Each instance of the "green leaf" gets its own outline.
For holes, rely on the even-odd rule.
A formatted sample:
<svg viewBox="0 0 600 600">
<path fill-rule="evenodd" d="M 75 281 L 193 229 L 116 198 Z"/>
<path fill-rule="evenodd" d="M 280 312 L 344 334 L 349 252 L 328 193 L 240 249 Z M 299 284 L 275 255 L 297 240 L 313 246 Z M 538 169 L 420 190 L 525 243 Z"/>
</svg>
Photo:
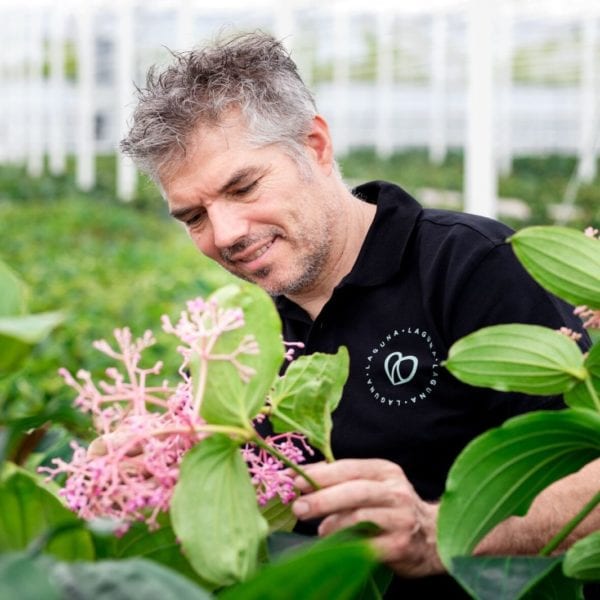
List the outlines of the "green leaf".
<svg viewBox="0 0 600 600">
<path fill-rule="evenodd" d="M 525 268 L 540 285 L 561 298 L 575 305 L 585 305 L 600 310 L 600 242 L 576 230 L 557 226 L 537 226 L 525 228 L 513 235 L 509 240 L 516 255 Z"/>
<path fill-rule="evenodd" d="M 123 537 L 110 536 L 110 547 L 106 548 L 105 558 L 127 558 L 138 557 L 151 560 L 183 575 L 204 587 L 208 587 L 197 574 L 181 551 L 181 547 L 170 524 L 167 516 L 160 516 L 161 528 L 149 532 L 146 523 L 134 523 Z"/>
<path fill-rule="evenodd" d="M 36 344 L 43 340 L 53 329 L 64 321 L 64 315 L 59 312 L 47 312 L 38 314 L 4 317 L 0 317 L 0 334 L 4 336 L 14 338 L 29 344 Z"/>
<path fill-rule="evenodd" d="M 392 570 L 388 567 L 386 565 L 380 564 L 374 570 L 372 574 L 365 583 L 362 590 L 357 595 L 355 600 L 379 600 L 383 599 L 386 591 L 393 580 L 394 574 Z"/>
<path fill-rule="evenodd" d="M 276 531 L 269 535 L 267 539 L 268 553 L 271 559 L 275 559 L 286 553 L 304 546 L 305 547 L 313 545 L 318 541 L 317 537 L 294 532 Z"/>
<path fill-rule="evenodd" d="M 25 549 L 30 543 L 51 528 L 79 521 L 75 514 L 68 510 L 55 495 L 50 492 L 40 479 L 22 469 L 14 468 L 0 484 L 0 552 Z M 90 533 L 82 529 L 75 529 L 52 538 L 46 550 L 57 557 L 69 560 L 92 558 L 94 554 Z"/>
<path fill-rule="evenodd" d="M 453 557 L 469 554 L 477 544 L 494 526 L 511 515 L 524 515 L 536 495 L 551 483 L 577 470 L 600 455 L 600 415 L 591 411 L 566 409 L 562 411 L 539 411 L 512 418 L 500 427 L 488 431 L 471 442 L 456 459 L 449 473 L 438 516 L 438 547 L 441 559 L 447 567 Z"/>
<path fill-rule="evenodd" d="M 571 408 L 588 408 L 598 410 L 587 384 L 591 384 L 596 393 L 596 397 L 600 398 L 600 344 L 596 343 L 590 350 L 584 362 L 584 366 L 588 372 L 590 377 L 590 382 L 581 382 L 576 385 L 563 396 L 565 401 Z"/>
<path fill-rule="evenodd" d="M 40 342 L 58 325 L 64 320 L 64 316 L 57 312 L 50 312 L 31 315 L 0 317 L 0 361 L 0 374 L 14 371 L 31 350 L 32 346 Z"/>
<path fill-rule="evenodd" d="M 51 578 L 50 568 L 48 564 L 30 556 L 24 552 L 12 552 L 0 554 L 0 598 L 6 599 L 33 600 L 41 599 L 48 600 L 62 600 L 63 598 L 58 587 Z"/>
<path fill-rule="evenodd" d="M 291 532 L 297 521 L 297 519 L 292 511 L 292 502 L 284 504 L 278 496 L 274 496 L 266 505 L 260 507 L 260 512 L 267 522 L 269 527 L 269 534 L 276 531 Z"/>
<path fill-rule="evenodd" d="M 271 421 L 276 432 L 294 431 L 304 434 L 312 445 L 322 451 L 327 460 L 333 460 L 330 442 L 332 426 L 331 412 L 338 406 L 348 374 L 349 364 L 349 356 L 346 347 L 340 347 L 336 355 L 319 353 L 299 357 L 290 364 L 284 376 L 276 381 L 270 397 L 272 409 Z"/>
<path fill-rule="evenodd" d="M 568 579 L 563 574 L 561 568 L 562 557 L 549 558 L 517 556 L 502 557 L 482 556 L 480 557 L 458 557 L 452 560 L 452 574 L 471 595 L 479 600 L 516 600 L 522 598 L 530 598 L 563 600 L 567 598 L 577 598 L 582 585 Z"/>
<path fill-rule="evenodd" d="M 464 382 L 475 386 L 488 387 L 500 391 L 512 391 L 540 395 L 563 393 L 587 377 L 583 355 L 575 342 L 571 339 L 553 330 L 535 325 L 509 324 L 486 327 L 459 340 L 450 348 L 448 360 L 444 364 L 455 377 Z"/>
<path fill-rule="evenodd" d="M 596 581 L 600 580 L 600 531 L 597 531 L 575 543 L 566 553 L 563 565 L 564 572 L 567 576 L 587 581 Z"/>
<path fill-rule="evenodd" d="M 209 600 L 212 595 L 184 577 L 152 561 L 139 558 L 132 559 L 99 561 L 95 562 L 55 563 L 52 568 L 52 575 L 54 580 L 62 590 L 64 598 L 77 598 L 77 600 L 112 600 L 116 598 L 127 599 L 139 598 L 145 600 Z"/>
<path fill-rule="evenodd" d="M 326 599 L 333 598 L 337 600 L 354 599 L 363 589 L 369 577 L 378 564 L 375 551 L 368 541 L 363 539 L 352 530 L 349 534 L 345 529 L 340 536 L 335 534 L 306 547 L 281 555 L 277 561 L 267 566 L 249 581 L 227 590 L 219 596 L 220 600 L 304 600 Z"/>
<path fill-rule="evenodd" d="M 236 358 L 241 363 L 255 372 L 247 383 L 241 378 L 239 372 L 230 360 L 209 360 L 206 367 L 205 391 L 201 407 L 201 413 L 208 423 L 230 425 L 245 428 L 249 427 L 252 419 L 264 404 L 269 389 L 281 366 L 284 355 L 284 350 L 281 333 L 281 322 L 271 298 L 257 286 L 246 286 L 242 288 L 233 284 L 217 291 L 210 299 L 216 300 L 222 308 L 241 308 L 244 313 L 245 325 L 220 336 L 211 352 L 212 355 L 228 356 L 235 352 L 244 338 L 249 335 L 254 336 L 259 348 L 259 354 L 241 354 Z M 193 368 L 192 374 L 195 387 L 199 384 L 199 373 L 201 366 L 197 364 Z"/>
<path fill-rule="evenodd" d="M 236 442 L 221 434 L 216 434 L 204 440 L 185 455 L 171 505 L 171 517 L 174 530 L 190 563 L 203 579 L 217 586 L 229 585 L 245 579 L 255 570 L 259 548 L 268 531 L 267 523 L 258 510 L 255 491 L 250 481 L 246 465 Z"/>
<path fill-rule="evenodd" d="M 26 303 L 27 287 L 14 271 L 7 266 L 4 262 L 0 260 L 0 317 L 18 315 L 24 314 L 26 310 Z"/>
</svg>

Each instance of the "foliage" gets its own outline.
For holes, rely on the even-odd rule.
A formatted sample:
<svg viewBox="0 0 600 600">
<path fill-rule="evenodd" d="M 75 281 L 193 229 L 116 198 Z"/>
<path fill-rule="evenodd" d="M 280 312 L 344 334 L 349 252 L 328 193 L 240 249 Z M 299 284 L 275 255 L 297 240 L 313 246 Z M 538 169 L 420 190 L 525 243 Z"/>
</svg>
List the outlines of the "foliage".
<svg viewBox="0 0 600 600">
<path fill-rule="evenodd" d="M 285 351 L 279 318 L 271 298 L 258 287 L 233 285 L 220 289 L 206 300 L 191 300 L 174 325 L 165 315 L 162 328 L 180 338 L 181 382 L 176 386 L 152 381 L 160 375 L 160 362 L 148 368 L 142 366 L 142 354 L 153 342 L 150 331 L 136 341 L 127 329 L 115 330 L 116 348 L 101 339 L 94 346 L 123 365 L 106 369 L 106 379 L 96 383 L 88 372 L 79 371 L 76 378 L 64 370 L 65 381 L 77 390 L 76 406 L 91 413 L 98 436 L 87 449 L 75 442 L 72 460 L 54 458 L 52 466 L 38 469 L 53 476 L 67 474 L 66 486 L 58 492 L 77 515 L 91 521 L 98 517 L 115 519 L 116 532 L 127 535 L 130 522 L 144 519 L 153 533 L 147 541 L 135 536 L 135 544 L 143 557 L 155 554 L 158 531 L 173 553 L 175 536 L 187 560 L 168 560 L 170 566 L 193 578 L 207 589 L 220 589 L 251 579 L 264 559 L 267 535 L 276 523 L 289 526 L 272 503 L 262 511 L 261 504 L 279 494 L 284 504 L 295 497 L 286 490 L 293 484 L 286 467 L 310 480 L 297 464 L 304 458 L 291 442 L 300 436 L 288 429 L 290 423 L 311 440 L 316 448 L 330 456 L 331 411 L 337 407 L 348 371 L 348 353 L 343 347 L 334 355 L 316 353 L 293 364 L 284 375 L 279 374 Z M 354 574 L 347 579 L 346 598 L 365 586 L 376 561 L 373 548 L 355 539 L 352 544 L 330 546 L 301 561 L 306 571 L 319 572 L 342 554 Z M 265 416 L 272 416 L 277 435 L 262 437 L 254 427 Z M 261 591 L 266 586 L 261 577 L 276 580 L 288 567 L 278 566 L 248 585 Z M 264 474 L 257 470 L 249 446 L 266 453 Z M 100 555 L 112 559 L 120 544 L 100 544 Z M 324 590 L 340 586 L 336 576 L 313 584 Z M 96 573 L 99 567 L 80 567 L 78 573 Z M 296 574 L 296 587 L 307 577 L 304 569 Z M 160 517 L 168 510 L 170 519 Z M 284 436 L 287 445 L 278 442 Z"/>
<path fill-rule="evenodd" d="M 197 252 L 182 228 L 162 217 L 109 200 L 80 196 L 39 202 L 0 203 L 0 233 L 3 239 L 2 254 L 31 286 L 30 307 L 33 312 L 48 312 L 59 306 L 70 317 L 51 339 L 37 346 L 31 356 L 13 376 L 0 382 L 0 421 L 37 416 L 41 423 L 51 420 L 62 422 L 69 428 L 85 436 L 87 422 L 70 410 L 71 398 L 56 373 L 61 365 L 75 372 L 80 366 L 96 374 L 107 366 L 107 361 L 92 348 L 92 343 L 118 324 L 128 323 L 141 333 L 155 324 L 162 314 L 174 312 L 187 298 L 206 293 L 232 279 L 225 272 L 213 266 Z M 178 361 L 174 352 L 170 351 L 165 337 L 159 337 L 158 343 L 149 350 L 150 359 L 165 361 L 165 372 L 177 373 Z"/>
<path fill-rule="evenodd" d="M 28 289 L 18 276 L 6 265 L 0 260 L 0 288 L 3 293 L 0 304 L 0 382 L 7 379 L 12 371 L 19 368 L 37 344 L 44 340 L 52 330 L 63 321 L 64 316 L 58 312 L 51 312 L 28 314 Z M 8 427 L 0 433 L 0 464 L 5 457 L 18 452 L 19 446 L 23 433 L 33 426 L 39 424 L 28 419 L 16 420 L 4 422 Z M 0 404 L 0 414 L 4 407 Z"/>
<path fill-rule="evenodd" d="M 441 165 L 431 164 L 426 149 L 394 153 L 388 158 L 378 157 L 372 148 L 351 151 L 339 160 L 344 176 L 355 184 L 376 178 L 398 183 L 418 199 L 424 199 L 424 190 L 433 189 L 456 192 L 456 198 L 446 199 L 450 195 L 442 194 L 440 208 L 462 209 L 463 170 L 463 153 L 452 148 Z M 564 196 L 576 166 L 576 158 L 557 154 L 537 157 L 514 157 L 512 172 L 508 175 L 500 175 L 498 182 L 498 193 L 501 198 L 512 198 L 520 200 L 530 209 L 530 215 L 526 220 L 509 216 L 503 216 L 504 221 L 516 228 L 552 222 L 552 207 Z M 593 182 L 579 186 L 573 206 L 578 212 L 568 225 L 581 228 L 590 224 L 600 225 L 600 182 L 598 178 Z"/>
<path fill-rule="evenodd" d="M 456 377 L 469 384 L 531 394 L 562 394 L 569 408 L 555 412 L 538 411 L 510 419 L 503 425 L 487 432 L 471 442 L 458 457 L 450 470 L 440 508 L 438 523 L 438 545 L 441 558 L 448 569 L 475 598 L 523 598 L 532 594 L 541 597 L 553 589 L 551 597 L 579 598 L 582 584 L 574 580 L 600 580 L 600 537 L 596 532 L 572 546 L 564 556 L 548 557 L 577 525 L 600 503 L 600 490 L 581 510 L 579 514 L 542 549 L 540 557 L 468 557 L 479 541 L 499 523 L 511 515 L 525 515 L 536 495 L 552 483 L 600 457 L 600 372 L 598 368 L 600 344 L 596 343 L 587 354 L 582 354 L 569 331 L 557 332 L 537 326 L 508 324 L 485 328 L 458 341 L 451 348 L 445 365 Z M 575 311 L 585 317 L 587 326 L 598 327 L 600 314 L 600 240 L 596 239 L 597 231 L 586 231 L 588 235 L 566 228 L 546 226 L 522 229 L 509 240 L 518 258 L 535 280 L 551 292 L 582 307 Z"/>
</svg>

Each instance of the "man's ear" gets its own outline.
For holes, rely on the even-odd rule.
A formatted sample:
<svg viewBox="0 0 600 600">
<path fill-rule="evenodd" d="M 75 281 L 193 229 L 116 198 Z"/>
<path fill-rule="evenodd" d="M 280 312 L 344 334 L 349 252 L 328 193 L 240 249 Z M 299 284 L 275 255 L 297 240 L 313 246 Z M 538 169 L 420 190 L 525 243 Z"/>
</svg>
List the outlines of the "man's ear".
<svg viewBox="0 0 600 600">
<path fill-rule="evenodd" d="M 327 123 L 323 117 L 316 115 L 313 119 L 312 126 L 307 138 L 307 147 L 309 154 L 311 154 L 319 167 L 323 170 L 325 174 L 329 174 L 332 170 L 334 161 L 332 141 Z"/>
</svg>

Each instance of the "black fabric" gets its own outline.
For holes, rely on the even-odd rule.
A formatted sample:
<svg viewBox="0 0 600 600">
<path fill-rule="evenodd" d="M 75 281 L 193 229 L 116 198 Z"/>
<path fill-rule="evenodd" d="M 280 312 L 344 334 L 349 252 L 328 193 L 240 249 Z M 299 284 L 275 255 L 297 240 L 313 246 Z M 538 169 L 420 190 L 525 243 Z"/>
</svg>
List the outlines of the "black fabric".
<svg viewBox="0 0 600 600">
<path fill-rule="evenodd" d="M 518 322 L 539 324 L 555 328 L 565 325 L 581 331 L 580 320 L 572 316 L 572 308 L 543 290 L 520 266 L 506 240 L 512 231 L 496 221 L 462 213 L 425 209 L 399 187 L 385 182 L 372 182 L 354 189 L 355 196 L 377 205 L 376 215 L 352 271 L 342 280 L 314 322 L 300 307 L 282 296 L 275 300 L 283 322 L 285 341 L 304 341 L 304 352 L 334 352 L 343 344 L 350 350 L 350 374 L 339 406 L 333 415 L 332 447 L 335 458 L 386 458 L 399 464 L 422 498 L 434 502 L 442 494 L 447 473 L 458 452 L 474 437 L 512 416 L 535 409 L 558 409 L 564 406 L 560 398 L 539 398 L 475 388 L 458 382 L 441 364 L 453 342 L 469 333 L 489 324 Z M 416 580 L 395 580 L 387 597 L 409 597 L 428 590 L 436 597 L 451 598 L 464 596 L 448 576 Z M 314 533 L 315 523 L 299 524 L 299 532 Z"/>
</svg>

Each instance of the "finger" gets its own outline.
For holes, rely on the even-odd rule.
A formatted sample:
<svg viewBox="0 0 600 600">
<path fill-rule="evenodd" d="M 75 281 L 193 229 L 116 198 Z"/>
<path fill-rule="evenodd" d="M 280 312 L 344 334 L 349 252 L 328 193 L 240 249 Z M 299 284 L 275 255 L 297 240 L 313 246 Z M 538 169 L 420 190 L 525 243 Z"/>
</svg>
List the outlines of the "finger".
<svg viewBox="0 0 600 600">
<path fill-rule="evenodd" d="M 428 531 L 424 525 L 419 519 L 411 518 L 410 514 L 405 514 L 406 520 L 399 520 L 397 509 L 388 509 L 368 508 L 334 515 L 324 520 L 319 528 L 319 535 L 328 535 L 334 532 L 361 522 L 371 522 L 377 525 L 381 531 L 369 540 L 381 562 L 387 563 L 397 574 L 407 577 L 414 577 L 443 572 L 444 568 L 439 558 L 435 541 L 435 535 Z"/>
<path fill-rule="evenodd" d="M 355 525 L 362 522 L 372 522 L 382 531 L 378 536 L 392 534 L 402 537 L 406 536 L 410 537 L 420 529 L 420 524 L 413 509 L 407 508 L 403 510 L 398 508 L 382 507 L 365 507 L 354 510 L 346 511 L 330 515 L 321 522 L 318 531 L 319 535 L 329 535 L 341 529 Z"/>
<path fill-rule="evenodd" d="M 419 577 L 427 575 L 439 574 L 445 572 L 445 568 L 440 560 L 434 538 L 425 535 L 420 531 L 412 536 L 407 535 L 401 536 L 390 534 L 378 536 L 372 539 L 372 544 L 380 560 L 388 565 L 399 575 L 406 577 Z"/>
<path fill-rule="evenodd" d="M 403 477 L 396 477 L 385 481 L 351 480 L 307 494 L 299 498 L 293 506 L 294 513 L 301 519 L 316 518 L 350 510 L 356 510 L 367 507 L 394 507 L 400 510 L 409 509 L 414 510 L 415 503 L 420 500 L 407 480 Z"/>
<path fill-rule="evenodd" d="M 394 476 L 404 476 L 402 469 L 394 463 L 380 459 L 341 459 L 331 463 L 323 462 L 307 465 L 303 468 L 310 477 L 322 487 L 328 487 L 351 479 L 363 479 L 375 481 L 384 481 Z M 303 493 L 312 487 L 303 477 L 297 477 L 294 483 Z"/>
</svg>

